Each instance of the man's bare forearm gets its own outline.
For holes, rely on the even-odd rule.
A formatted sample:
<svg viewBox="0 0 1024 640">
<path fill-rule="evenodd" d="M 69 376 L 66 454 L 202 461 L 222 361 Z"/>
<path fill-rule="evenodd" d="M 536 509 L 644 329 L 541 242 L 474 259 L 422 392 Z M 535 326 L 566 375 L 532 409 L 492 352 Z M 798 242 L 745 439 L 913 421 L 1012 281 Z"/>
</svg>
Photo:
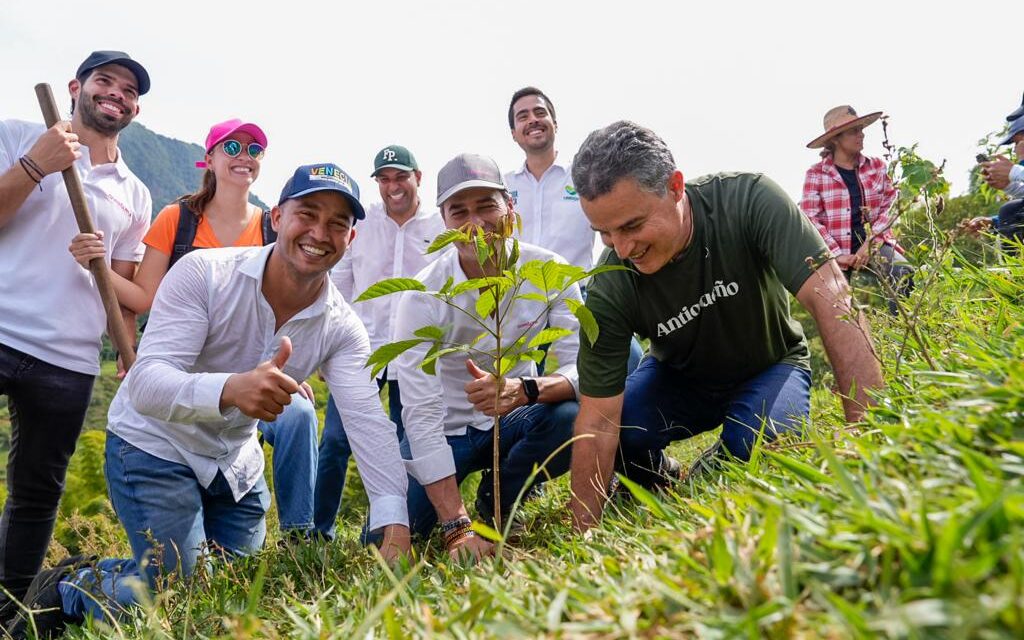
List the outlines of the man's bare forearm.
<svg viewBox="0 0 1024 640">
<path fill-rule="evenodd" d="M 619 422 L 621 417 L 622 399 L 621 395 L 612 398 L 592 398 L 584 396 L 581 400 L 580 412 L 575 425 L 575 440 L 573 444 L 571 471 L 571 494 L 570 503 L 574 528 L 578 531 L 584 531 L 597 524 L 601 516 L 614 469 L 614 461 L 619 439 Z"/>
<path fill-rule="evenodd" d="M 456 519 L 463 516 L 469 516 L 462 499 L 454 475 L 424 486 L 426 493 L 442 522 Z"/>
</svg>

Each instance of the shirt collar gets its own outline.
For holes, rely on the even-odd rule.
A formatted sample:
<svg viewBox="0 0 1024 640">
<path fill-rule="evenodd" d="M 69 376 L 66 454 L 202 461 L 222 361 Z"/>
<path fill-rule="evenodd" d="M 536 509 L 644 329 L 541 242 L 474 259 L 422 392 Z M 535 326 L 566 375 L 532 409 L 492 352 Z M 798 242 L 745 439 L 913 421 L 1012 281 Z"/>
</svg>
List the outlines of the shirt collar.
<svg viewBox="0 0 1024 640">
<path fill-rule="evenodd" d="M 89 154 L 89 150 L 87 146 L 81 144 L 80 149 L 82 155 L 81 157 L 90 170 L 111 165 L 113 172 L 117 175 L 118 179 L 123 181 L 132 175 L 130 170 L 124 161 L 122 152 L 118 146 L 117 151 L 117 159 L 112 163 L 104 163 L 100 165 L 93 165 Z"/>
<path fill-rule="evenodd" d="M 556 150 L 556 156 L 554 161 L 550 167 L 546 170 L 544 175 L 553 168 L 557 167 L 566 172 L 570 171 L 568 165 L 563 165 L 559 163 L 559 156 Z M 529 173 L 525 158 L 522 164 L 514 173 L 518 176 Z"/>
<path fill-rule="evenodd" d="M 276 243 L 272 243 L 251 252 L 239 266 L 238 271 L 244 275 L 256 281 L 257 287 L 262 297 L 262 281 L 264 276 L 266 265 Z M 310 305 L 293 316 L 289 321 L 297 319 L 312 317 L 324 314 L 333 296 L 341 296 L 330 283 L 329 273 L 324 273 L 325 282 L 316 300 Z"/>
</svg>

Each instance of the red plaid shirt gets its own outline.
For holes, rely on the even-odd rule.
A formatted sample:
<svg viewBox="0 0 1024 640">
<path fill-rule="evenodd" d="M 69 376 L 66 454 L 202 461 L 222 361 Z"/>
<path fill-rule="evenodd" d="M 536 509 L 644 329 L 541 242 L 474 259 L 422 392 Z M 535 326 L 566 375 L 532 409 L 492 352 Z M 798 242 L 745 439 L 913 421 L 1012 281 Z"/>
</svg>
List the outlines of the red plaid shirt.
<svg viewBox="0 0 1024 640">
<path fill-rule="evenodd" d="M 818 163 L 810 167 L 806 173 L 800 207 L 813 223 L 827 244 L 833 256 L 851 253 L 851 200 L 849 190 L 835 166 L 832 156 L 828 154 Z M 885 162 L 880 159 L 861 156 L 857 170 L 857 174 L 863 194 L 862 211 L 862 222 L 868 225 L 875 237 L 903 253 L 889 226 L 888 212 L 898 193 L 887 175 Z"/>
</svg>

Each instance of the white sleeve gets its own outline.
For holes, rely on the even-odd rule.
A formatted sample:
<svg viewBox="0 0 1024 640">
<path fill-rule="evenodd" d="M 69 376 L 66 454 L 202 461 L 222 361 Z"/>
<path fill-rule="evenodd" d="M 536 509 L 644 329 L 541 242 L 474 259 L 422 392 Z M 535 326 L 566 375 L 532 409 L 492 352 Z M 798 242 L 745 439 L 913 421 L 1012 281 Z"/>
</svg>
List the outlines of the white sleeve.
<svg viewBox="0 0 1024 640">
<path fill-rule="evenodd" d="M 169 429 L 174 429 L 176 423 L 191 423 L 237 417 L 239 411 L 233 408 L 226 415 L 220 412 L 220 399 L 223 387 L 230 373 L 189 373 L 207 338 L 209 319 L 209 299 L 206 266 L 193 256 L 186 256 L 163 280 L 157 292 L 146 330 L 141 341 L 137 361 L 130 371 L 125 382 L 133 405 L 139 413 L 164 421 Z"/>
<path fill-rule="evenodd" d="M 444 418 L 445 410 L 443 385 L 437 375 L 429 375 L 419 367 L 430 346 L 428 342 L 406 351 L 392 361 L 401 393 L 403 424 L 411 451 L 411 460 L 405 461 L 408 472 L 424 486 L 455 474 L 455 462 L 444 432 Z M 417 292 L 404 292 L 397 307 L 394 336 L 396 341 L 412 339 L 416 330 L 424 326 L 438 324 L 437 301 L 428 294 Z"/>
<path fill-rule="evenodd" d="M 554 304 L 548 314 L 548 326 L 569 329 L 572 333 L 558 340 L 552 344 L 549 351 L 556 357 L 559 368 L 548 375 L 561 375 L 569 381 L 577 398 L 580 398 L 579 381 L 576 363 L 579 349 L 580 333 L 580 327 L 577 319 L 568 308 L 563 300 L 570 299 L 582 302 L 582 296 L 578 285 L 574 283 L 571 287 L 564 292 Z"/>
<path fill-rule="evenodd" d="M 330 276 L 332 281 L 345 300 L 351 305 L 356 294 L 354 291 L 354 283 L 353 260 L 352 249 L 350 248 L 332 270 Z"/>
<path fill-rule="evenodd" d="M 378 395 L 376 384 L 372 381 L 365 363 L 370 354 L 370 345 L 366 330 L 353 313 L 347 312 L 347 325 L 341 329 L 338 345 L 321 367 L 339 413 L 370 503 L 369 530 L 374 531 L 391 524 L 408 525 L 406 500 L 407 488 L 407 477 L 402 463 L 397 436 L 397 427 L 386 417 Z"/>
</svg>

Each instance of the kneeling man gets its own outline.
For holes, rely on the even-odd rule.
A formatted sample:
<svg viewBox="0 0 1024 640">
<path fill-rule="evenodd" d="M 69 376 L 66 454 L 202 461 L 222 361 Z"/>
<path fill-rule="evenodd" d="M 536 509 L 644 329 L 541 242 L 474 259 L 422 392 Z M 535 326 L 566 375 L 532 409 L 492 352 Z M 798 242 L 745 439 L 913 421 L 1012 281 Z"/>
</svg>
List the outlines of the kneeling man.
<svg viewBox="0 0 1024 640">
<path fill-rule="evenodd" d="M 622 120 L 590 134 L 573 161 L 573 178 L 587 218 L 609 248 L 601 263 L 630 266 L 631 270 L 599 273 L 588 287 L 587 303 L 601 330 L 595 344 L 581 343 L 579 365 L 581 399 L 572 462 L 572 510 L 576 529 L 587 529 L 598 521 L 615 466 L 641 485 L 651 486 L 680 475 L 678 464 L 662 454 L 668 443 L 722 426 L 721 440 L 698 463 L 711 463 L 725 454 L 746 461 L 760 432 L 769 438 L 784 430 L 799 430 L 809 415 L 809 353 L 801 325 L 789 315 L 790 292 L 814 317 L 834 370 L 848 420 L 859 420 L 869 399 L 866 392 L 881 385 L 881 375 L 863 319 L 852 310 L 848 284 L 814 228 L 777 184 L 760 174 L 723 172 L 686 183 L 665 143 L 653 131 Z M 650 338 L 650 355 L 627 380 L 626 365 L 632 333 Z"/>
<path fill-rule="evenodd" d="M 264 460 L 256 430 L 257 420 L 271 421 L 282 413 L 303 380 L 320 368 L 343 419 L 370 502 L 369 527 L 383 532 L 383 556 L 393 558 L 409 549 L 406 505 L 406 481 L 394 425 L 385 417 L 374 385 L 363 368 L 370 351 L 366 329 L 327 277 L 354 237 L 354 222 L 364 217 L 355 182 L 335 164 L 301 166 L 288 181 L 271 216 L 278 242 L 265 247 L 211 249 L 189 253 L 168 273 L 158 291 L 137 360 L 111 404 L 106 444 L 106 474 L 112 503 L 126 531 L 134 556 L 133 560 L 103 560 L 95 567 L 64 566 L 41 573 L 29 590 L 28 606 L 37 609 L 59 606 L 60 610 L 36 615 L 36 628 L 49 633 L 68 621 L 79 621 L 136 601 L 131 577 L 145 576 L 152 587 L 159 571 L 190 573 L 212 550 L 231 556 L 251 554 L 263 546 L 269 495 L 264 477 Z"/>
<path fill-rule="evenodd" d="M 496 378 L 462 353 L 444 355 L 436 361 L 436 376 L 429 375 L 419 368 L 428 348 L 426 344 L 405 352 L 394 361 L 401 394 L 406 438 L 402 444 L 410 479 L 408 506 L 411 531 L 427 536 L 440 518 L 452 556 L 468 553 L 476 557 L 492 552 L 491 545 L 468 530 L 471 523 L 457 487 L 472 471 L 484 470 L 477 496 L 477 511 L 484 520 L 493 518 L 492 472 L 493 416 L 500 415 L 500 506 L 503 523 L 534 468 L 570 439 L 576 414 L 576 361 L 579 324 L 560 298 L 548 308 L 542 301 L 519 299 L 512 304 L 503 324 L 509 342 L 525 333 L 527 342 L 547 327 L 569 328 L 572 334 L 552 344 L 549 353 L 560 365 L 548 375 L 538 377 L 535 362 L 518 362 L 508 373 L 499 406 L 495 406 Z M 438 174 L 438 204 L 446 227 L 452 230 L 470 224 L 493 233 L 500 218 L 511 211 L 511 202 L 497 165 L 490 158 L 464 153 L 447 163 Z M 444 327 L 444 343 L 471 345 L 486 328 L 494 329 L 493 317 L 480 320 L 421 292 L 404 292 L 397 308 L 395 340 L 415 338 L 415 332 L 426 325 Z M 481 268 L 474 243 L 456 243 L 416 276 L 429 290 L 438 291 L 450 279 L 456 285 L 469 279 L 498 275 L 495 265 L 489 261 Z M 558 255 L 530 244 L 520 244 L 520 262 L 562 260 Z M 545 467 L 541 479 L 557 477 L 568 470 L 570 455 L 568 446 Z M 473 310 L 481 291 L 475 289 L 455 298 L 460 307 Z M 496 346 L 493 336 L 486 336 L 475 343 L 474 350 L 493 352 Z M 579 288 L 574 284 L 561 296 L 581 300 Z M 527 283 L 519 293 L 541 293 Z"/>
</svg>

